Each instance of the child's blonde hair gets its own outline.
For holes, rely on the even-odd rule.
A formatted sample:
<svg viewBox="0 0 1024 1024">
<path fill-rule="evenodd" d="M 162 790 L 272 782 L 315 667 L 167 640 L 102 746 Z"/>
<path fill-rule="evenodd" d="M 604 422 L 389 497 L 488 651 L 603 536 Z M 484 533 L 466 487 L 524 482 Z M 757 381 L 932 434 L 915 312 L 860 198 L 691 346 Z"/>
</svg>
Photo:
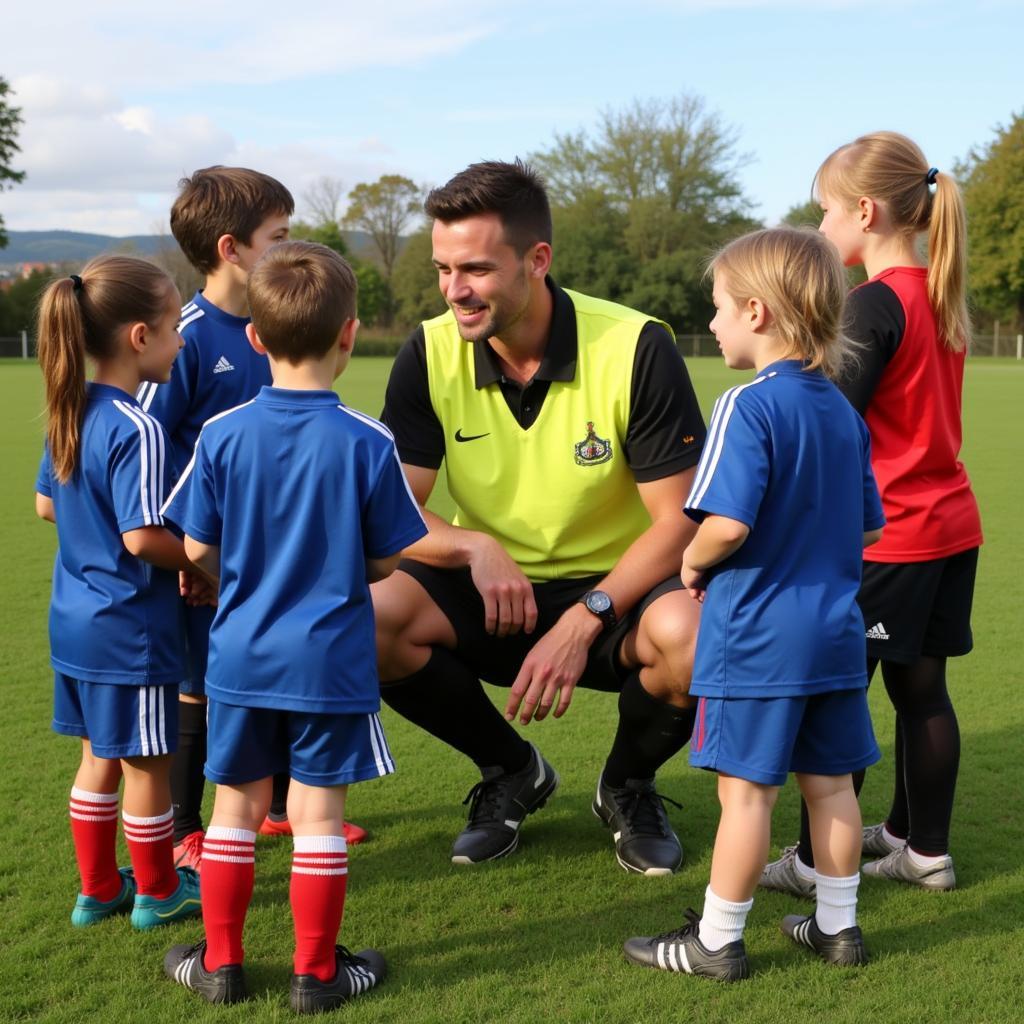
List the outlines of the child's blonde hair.
<svg viewBox="0 0 1024 1024">
<path fill-rule="evenodd" d="M 847 285 L 845 272 L 836 247 L 814 229 L 782 227 L 751 232 L 729 243 L 712 258 L 708 272 L 723 276 L 724 289 L 740 307 L 753 297 L 764 301 L 770 316 L 770 332 L 788 348 L 790 354 L 805 361 L 808 369 L 819 369 L 831 379 L 839 378 L 853 354 L 851 344 L 841 331 Z"/>
<path fill-rule="evenodd" d="M 961 191 L 953 178 L 930 167 L 920 148 L 912 140 L 898 133 L 885 131 L 864 135 L 834 151 L 819 167 L 813 187 L 819 199 L 826 195 L 852 209 L 863 195 L 885 205 L 895 230 L 911 237 L 927 230 L 928 258 L 927 293 L 941 334 L 950 350 L 961 351 L 970 343 L 970 324 L 966 301 L 966 221 Z"/>
<path fill-rule="evenodd" d="M 42 296 L 38 317 L 38 358 L 43 372 L 47 411 L 47 436 L 54 473 L 60 483 L 68 481 L 77 466 L 82 422 L 86 401 L 86 356 L 101 360 L 115 357 L 117 346 L 116 331 L 126 324 L 141 322 L 156 328 L 175 286 L 167 274 L 152 263 L 133 257 L 109 255 L 92 258 L 78 275 L 57 279 L 49 285 Z"/>
</svg>

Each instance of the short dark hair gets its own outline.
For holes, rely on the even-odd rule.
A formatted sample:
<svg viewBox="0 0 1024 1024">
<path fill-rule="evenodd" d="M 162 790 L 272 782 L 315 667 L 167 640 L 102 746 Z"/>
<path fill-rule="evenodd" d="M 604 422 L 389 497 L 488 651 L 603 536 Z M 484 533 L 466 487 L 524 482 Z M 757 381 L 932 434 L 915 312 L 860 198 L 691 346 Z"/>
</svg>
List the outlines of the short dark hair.
<svg viewBox="0 0 1024 1024">
<path fill-rule="evenodd" d="M 447 224 L 481 214 L 496 213 L 503 224 L 505 240 L 521 255 L 538 242 L 552 243 L 552 222 L 549 202 L 543 178 L 527 164 L 517 158 L 514 162 L 488 161 L 473 164 L 427 195 L 425 210 L 429 217 Z"/>
<path fill-rule="evenodd" d="M 252 169 L 217 165 L 199 170 L 179 181 L 179 193 L 172 207 L 170 221 L 172 234 L 189 261 L 200 273 L 209 274 L 218 267 L 217 239 L 228 233 L 245 245 L 251 244 L 252 235 L 268 217 L 276 215 L 291 216 L 294 211 L 294 199 L 286 187 L 274 178 Z"/>
<path fill-rule="evenodd" d="M 356 315 L 357 280 L 350 264 L 335 251 L 316 242 L 291 241 L 272 246 L 257 262 L 248 278 L 247 292 L 252 322 L 261 342 L 273 357 L 295 364 L 307 359 L 323 357 L 336 341 L 344 323 Z"/>
</svg>

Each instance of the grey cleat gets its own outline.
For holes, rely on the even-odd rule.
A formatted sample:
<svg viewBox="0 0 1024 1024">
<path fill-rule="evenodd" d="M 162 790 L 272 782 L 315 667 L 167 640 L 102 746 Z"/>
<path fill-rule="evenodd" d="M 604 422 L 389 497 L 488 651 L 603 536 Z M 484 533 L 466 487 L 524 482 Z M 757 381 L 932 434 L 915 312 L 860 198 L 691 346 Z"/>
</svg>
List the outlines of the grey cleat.
<svg viewBox="0 0 1024 1024">
<path fill-rule="evenodd" d="M 897 845 L 893 845 L 886 839 L 884 831 L 885 821 L 878 824 L 864 827 L 862 831 L 862 855 L 880 858 L 886 857 L 895 850 L 900 849 L 905 845 L 906 840 L 899 840 Z"/>
<path fill-rule="evenodd" d="M 895 880 L 933 891 L 947 891 L 956 888 L 956 881 L 952 858 L 947 853 L 938 864 L 930 867 L 917 867 L 910 858 L 908 847 L 903 846 L 879 860 L 867 862 L 862 865 L 862 872 L 865 876 Z"/>
<path fill-rule="evenodd" d="M 788 893 L 797 897 L 813 899 L 817 893 L 814 879 L 807 879 L 798 873 L 796 864 L 798 847 L 794 845 L 783 848 L 782 855 L 778 860 L 768 863 L 763 870 L 759 883 L 760 887 Z"/>
</svg>

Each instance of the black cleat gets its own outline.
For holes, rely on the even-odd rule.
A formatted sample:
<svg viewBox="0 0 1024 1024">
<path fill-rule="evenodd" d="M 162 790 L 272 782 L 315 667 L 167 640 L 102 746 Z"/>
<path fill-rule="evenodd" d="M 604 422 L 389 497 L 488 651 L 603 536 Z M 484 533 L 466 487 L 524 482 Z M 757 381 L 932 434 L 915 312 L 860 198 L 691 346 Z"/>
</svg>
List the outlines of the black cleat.
<svg viewBox="0 0 1024 1024">
<path fill-rule="evenodd" d="M 807 916 L 789 915 L 784 918 L 781 925 L 782 931 L 795 942 L 809 947 L 828 963 L 839 966 L 861 966 L 867 963 L 868 956 L 864 946 L 861 930 L 857 925 L 842 930 L 834 935 L 829 935 L 821 931 L 816 922 L 814 914 Z"/>
<path fill-rule="evenodd" d="M 699 940 L 700 917 L 690 908 L 686 912 L 687 924 L 678 929 L 653 937 L 634 937 L 624 944 L 624 953 L 627 959 L 642 965 L 664 970 L 687 973 L 723 981 L 738 981 L 749 977 L 749 965 L 742 939 L 731 943 L 716 951 L 709 951 Z"/>
<path fill-rule="evenodd" d="M 290 1003 L 292 1010 L 298 1013 L 315 1013 L 329 1011 L 366 992 L 380 983 L 386 977 L 387 969 L 384 957 L 377 950 L 367 949 L 353 955 L 345 946 L 337 945 L 336 950 L 336 973 L 332 980 L 324 982 L 310 974 L 292 975 L 290 993 Z"/>
<path fill-rule="evenodd" d="M 626 870 L 650 876 L 672 875 L 681 865 L 683 856 L 680 840 L 672 829 L 663 803 L 666 799 L 676 807 L 681 807 L 676 802 L 656 793 L 653 780 L 628 780 L 622 789 L 605 784 L 602 775 L 598 782 L 596 797 L 592 806 L 594 812 L 606 826 L 612 829 L 618 863 Z"/>
<path fill-rule="evenodd" d="M 456 839 L 452 848 L 451 861 L 455 864 L 475 864 L 500 858 L 513 852 L 518 844 L 519 830 L 526 816 L 543 807 L 559 784 L 559 776 L 531 744 L 531 756 L 525 768 L 515 773 L 506 773 L 499 767 L 485 769 L 482 780 L 473 786 L 463 803 L 470 803 L 467 826 Z"/>
<path fill-rule="evenodd" d="M 214 971 L 207 971 L 203 964 L 207 943 L 204 939 L 193 945 L 177 945 L 172 947 L 165 956 L 164 969 L 168 977 L 203 996 L 208 1002 L 216 1004 L 228 1004 L 243 1001 L 247 996 L 244 974 L 240 964 L 223 965 Z"/>
</svg>

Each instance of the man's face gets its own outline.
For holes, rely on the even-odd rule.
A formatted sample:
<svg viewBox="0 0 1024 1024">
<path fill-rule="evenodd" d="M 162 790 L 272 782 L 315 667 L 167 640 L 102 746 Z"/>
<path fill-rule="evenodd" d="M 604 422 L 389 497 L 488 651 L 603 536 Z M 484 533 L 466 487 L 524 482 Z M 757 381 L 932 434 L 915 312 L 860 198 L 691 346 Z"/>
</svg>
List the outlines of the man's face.
<svg viewBox="0 0 1024 1024">
<path fill-rule="evenodd" d="M 435 220 L 432 231 L 433 262 L 438 271 L 440 291 L 454 313 L 461 338 L 471 342 L 502 335 L 523 317 L 530 303 L 529 252 L 521 256 L 504 239 L 503 226 L 497 214 L 483 214 L 447 224 Z"/>
</svg>

